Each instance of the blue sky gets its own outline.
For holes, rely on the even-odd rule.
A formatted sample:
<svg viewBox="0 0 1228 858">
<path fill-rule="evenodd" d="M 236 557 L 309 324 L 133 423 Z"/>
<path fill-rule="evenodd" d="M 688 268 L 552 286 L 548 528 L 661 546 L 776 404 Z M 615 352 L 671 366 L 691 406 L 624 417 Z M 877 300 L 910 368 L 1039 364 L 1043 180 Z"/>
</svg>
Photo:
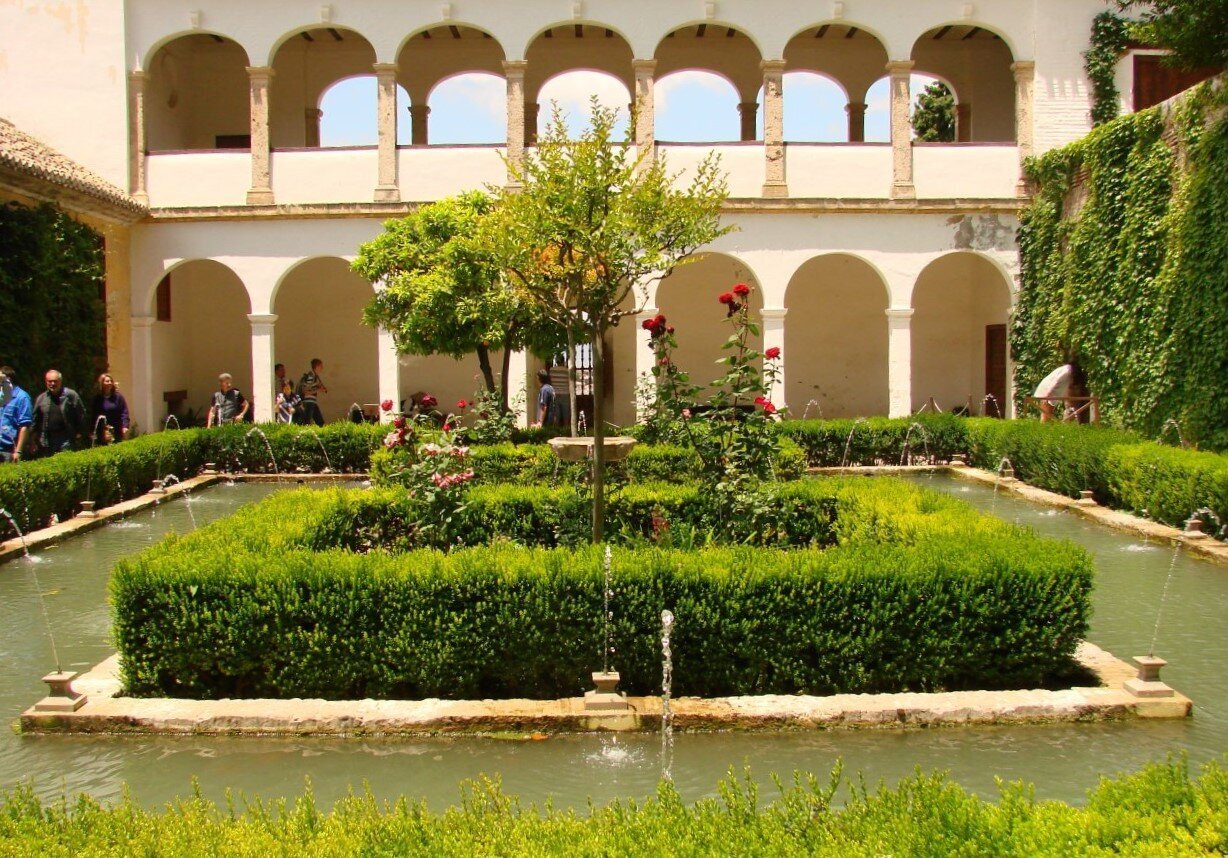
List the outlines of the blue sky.
<svg viewBox="0 0 1228 858">
<path fill-rule="evenodd" d="M 721 142 L 739 139 L 738 99 L 734 88 L 720 76 L 702 72 L 679 72 L 657 81 L 655 91 L 657 139 L 680 142 Z M 430 94 L 430 143 L 502 143 L 505 136 L 505 84 L 502 78 L 487 74 L 465 74 L 444 81 Z M 846 140 L 845 96 L 839 86 L 822 76 L 802 71 L 785 74 L 785 140 L 837 142 Z M 341 81 L 326 92 L 322 102 L 321 145 L 372 145 L 376 142 L 375 83 L 373 76 Z M 544 115 L 555 100 L 568 115 L 571 128 L 582 128 L 590 95 L 597 95 L 602 104 L 620 108 L 625 115 L 630 96 L 621 82 L 598 72 L 576 71 L 556 76 L 543 87 L 539 100 Z M 867 92 L 866 141 L 888 141 L 888 82 L 884 77 Z M 410 143 L 409 100 L 403 89 L 398 96 L 398 143 Z M 914 99 L 932 78 L 914 74 L 911 85 Z M 762 135 L 762 109 L 757 122 Z"/>
</svg>

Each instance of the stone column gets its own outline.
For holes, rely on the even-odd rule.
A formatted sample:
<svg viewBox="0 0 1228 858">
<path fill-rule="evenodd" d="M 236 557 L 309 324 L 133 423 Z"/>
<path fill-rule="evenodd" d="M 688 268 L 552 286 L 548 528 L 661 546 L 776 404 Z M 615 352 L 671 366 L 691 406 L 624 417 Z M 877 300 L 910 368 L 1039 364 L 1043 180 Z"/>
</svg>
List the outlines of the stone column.
<svg viewBox="0 0 1228 858">
<path fill-rule="evenodd" d="M 397 142 L 397 112 L 396 108 L 397 88 L 397 65 L 393 63 L 375 63 L 373 67 L 377 82 L 378 175 L 378 182 L 374 192 L 374 201 L 399 201 Z"/>
<path fill-rule="evenodd" d="M 763 72 L 764 106 L 764 144 L 766 167 L 762 196 L 779 198 L 788 196 L 786 181 L 785 150 L 783 136 L 783 76 L 785 65 L 784 60 L 765 60 L 760 64 Z"/>
<path fill-rule="evenodd" d="M 899 308 L 893 307 L 885 311 L 888 321 L 888 359 L 889 417 L 905 417 L 912 413 L 911 371 L 911 319 L 914 313 L 912 308 Z"/>
<path fill-rule="evenodd" d="M 890 75 L 890 131 L 893 154 L 893 177 L 891 191 L 891 199 L 915 199 L 915 188 L 913 182 L 913 165 L 912 132 L 909 114 L 911 98 L 910 93 L 910 76 L 914 63 L 910 60 L 889 62 L 886 67 Z"/>
<path fill-rule="evenodd" d="M 516 425 L 522 428 L 527 428 L 530 422 L 530 413 L 534 411 L 527 381 L 528 363 L 528 354 L 525 350 L 512 351 L 508 365 L 508 389 L 509 407 L 514 407 L 514 403 L 519 402 L 520 406 L 516 413 Z"/>
<path fill-rule="evenodd" d="M 655 157 L 655 117 L 654 94 L 654 75 L 657 62 L 653 60 L 633 59 L 633 66 L 635 81 L 635 99 L 634 103 L 635 125 L 635 140 L 639 156 L 643 157 L 646 163 Z"/>
<path fill-rule="evenodd" d="M 274 199 L 271 183 L 271 151 L 269 127 L 269 92 L 274 70 L 269 67 L 248 67 L 250 90 L 250 145 L 252 176 L 251 187 L 248 192 L 246 201 L 248 205 L 273 205 Z"/>
<path fill-rule="evenodd" d="M 652 370 L 655 364 L 656 357 L 647 333 L 642 327 L 643 322 L 653 318 L 661 312 L 657 307 L 645 306 L 635 317 L 635 389 L 638 390 L 643 378 L 653 379 Z M 649 402 L 642 402 L 637 398 L 637 420 L 645 420 L 647 416 L 642 409 Z"/>
<path fill-rule="evenodd" d="M 400 357 L 391 333 L 380 326 L 377 330 L 377 347 L 378 399 L 380 403 L 391 399 L 394 411 L 400 410 Z M 380 422 L 390 422 L 393 414 L 380 408 Z"/>
<path fill-rule="evenodd" d="M 864 128 L 865 124 L 865 114 L 867 107 L 867 103 L 849 103 L 846 107 L 846 112 L 848 116 L 848 135 L 850 144 L 864 142 L 865 138 Z"/>
<path fill-rule="evenodd" d="M 738 103 L 738 110 L 740 117 L 740 139 L 745 142 L 757 140 L 757 119 L 758 103 L 753 101 Z"/>
<path fill-rule="evenodd" d="M 254 421 L 258 423 L 268 423 L 274 420 L 276 394 L 274 380 L 274 334 L 275 324 L 278 318 L 277 314 L 248 314 L 248 318 L 251 326 L 252 378 L 252 392 L 255 408 Z"/>
<path fill-rule="evenodd" d="M 153 389 L 152 363 L 154 315 L 131 316 L 132 382 L 131 393 L 126 396 L 130 406 L 131 418 L 144 434 L 158 430 L 161 416 L 155 413 L 155 402 L 162 401 L 159 392 Z"/>
<path fill-rule="evenodd" d="M 525 143 L 525 122 L 524 81 L 526 61 L 505 61 L 503 65 L 506 80 L 507 116 L 506 155 L 509 169 L 508 178 L 508 187 L 518 187 L 521 183 L 514 173 L 512 168 L 519 168 L 523 159 Z"/>
<path fill-rule="evenodd" d="M 104 223 L 102 230 L 104 241 L 104 251 L 106 311 L 107 368 L 120 388 L 124 390 L 133 389 L 133 362 L 132 345 L 130 227 Z"/>
<path fill-rule="evenodd" d="M 956 142 L 970 142 L 972 134 L 972 112 L 970 103 L 963 102 L 956 104 L 955 109 L 956 134 L 955 136 Z"/>
<path fill-rule="evenodd" d="M 429 134 L 428 130 L 430 107 L 424 104 L 417 104 L 409 106 L 409 111 L 411 119 L 411 144 L 416 145 L 427 145 L 429 141 Z"/>
<path fill-rule="evenodd" d="M 1035 63 L 1031 61 L 1017 61 L 1011 65 L 1015 83 L 1015 115 L 1016 139 L 1021 168 L 1016 187 L 1016 196 L 1027 197 L 1031 191 L 1022 171 L 1023 161 L 1032 156 L 1033 150 L 1034 82 Z"/>
<path fill-rule="evenodd" d="M 129 73 L 130 116 L 129 137 L 129 183 L 131 196 L 143 204 L 148 205 L 146 169 L 146 158 L 148 145 L 144 101 L 145 87 L 149 76 L 140 70 Z"/>
<path fill-rule="evenodd" d="M 777 362 L 778 370 L 776 382 L 768 391 L 768 397 L 778 409 L 786 407 L 786 360 L 788 356 L 784 351 L 785 321 L 787 308 L 764 308 L 761 313 L 764 352 L 773 347 L 781 349 L 781 356 Z M 767 381 L 765 372 L 765 385 Z"/>
</svg>

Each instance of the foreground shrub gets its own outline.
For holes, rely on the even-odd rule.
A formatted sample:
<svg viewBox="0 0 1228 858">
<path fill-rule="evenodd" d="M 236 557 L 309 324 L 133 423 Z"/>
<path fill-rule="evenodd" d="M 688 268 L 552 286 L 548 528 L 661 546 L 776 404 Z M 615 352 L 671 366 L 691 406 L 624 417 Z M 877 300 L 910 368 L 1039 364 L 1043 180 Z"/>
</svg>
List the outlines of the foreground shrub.
<svg viewBox="0 0 1228 858">
<path fill-rule="evenodd" d="M 42 803 L 23 786 L 0 799 L 0 851 L 22 854 L 238 855 L 341 856 L 364 854 L 446 855 L 769 855 L 844 856 L 915 855 L 1222 855 L 1227 839 L 1228 773 L 1217 760 L 1192 779 L 1184 762 L 1153 763 L 1138 773 L 1100 781 L 1083 808 L 1035 798 L 1034 786 L 1003 782 L 996 802 L 979 799 L 939 774 L 915 773 L 896 784 L 871 790 L 854 782 L 844 789 L 839 767 L 827 780 L 801 773 L 762 800 L 751 777 L 730 776 L 717 785 L 716 796 L 687 805 L 671 783 L 662 782 L 655 797 L 642 802 L 615 802 L 583 811 L 523 805 L 487 779 L 464 786 L 460 803 L 439 814 L 405 798 L 389 805 L 368 792 L 339 800 L 330 810 L 319 810 L 310 792 L 291 803 L 245 800 L 240 811 L 196 796 L 156 810 L 146 810 L 129 798 L 110 809 L 85 796 L 74 802 Z"/>
<path fill-rule="evenodd" d="M 110 588 L 127 690 L 134 694 L 197 697 L 454 698 L 574 696 L 586 688 L 601 651 L 603 570 L 601 550 L 522 548 L 506 544 L 463 550 L 355 553 L 338 548 L 355 529 L 395 528 L 401 513 L 378 492 L 287 492 L 215 525 L 120 562 Z M 660 680 L 659 613 L 667 606 L 677 615 L 675 691 L 682 694 L 826 693 L 1032 686 L 1063 670 L 1087 628 L 1092 574 L 1089 557 L 1074 545 L 1046 541 L 999 521 L 982 518 L 957 502 L 894 481 L 840 480 L 810 491 L 810 521 L 834 547 L 787 552 L 743 547 L 684 552 L 652 548 L 616 549 L 613 563 L 614 631 L 624 689 L 651 694 Z M 516 523 L 548 490 L 502 488 L 518 497 L 475 496 L 475 539 L 558 539 L 539 522 L 527 528 Z M 685 512 L 687 487 L 670 487 L 651 502 Z M 628 510 L 647 510 L 651 487 Z M 811 481 L 786 486 L 800 499 Z"/>
</svg>

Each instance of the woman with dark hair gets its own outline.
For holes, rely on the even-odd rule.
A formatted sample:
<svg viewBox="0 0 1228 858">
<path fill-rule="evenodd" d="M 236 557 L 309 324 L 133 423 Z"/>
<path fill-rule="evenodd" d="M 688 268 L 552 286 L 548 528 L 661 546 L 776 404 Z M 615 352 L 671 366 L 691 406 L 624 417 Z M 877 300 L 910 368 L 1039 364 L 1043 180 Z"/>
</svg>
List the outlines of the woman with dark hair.
<svg viewBox="0 0 1228 858">
<path fill-rule="evenodd" d="M 125 399 L 109 373 L 102 373 L 97 380 L 98 392 L 92 400 L 91 415 L 91 423 L 94 442 L 103 444 L 114 443 L 126 438 L 129 432 L 130 422 L 128 406 Z M 99 417 L 104 418 L 101 423 Z"/>
</svg>

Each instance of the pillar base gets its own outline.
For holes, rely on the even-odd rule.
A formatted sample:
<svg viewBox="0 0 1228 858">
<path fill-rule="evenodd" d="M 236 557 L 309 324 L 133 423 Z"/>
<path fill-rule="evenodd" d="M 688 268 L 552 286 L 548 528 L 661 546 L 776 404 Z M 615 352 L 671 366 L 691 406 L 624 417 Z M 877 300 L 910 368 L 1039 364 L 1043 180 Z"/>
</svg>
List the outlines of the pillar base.
<svg viewBox="0 0 1228 858">
<path fill-rule="evenodd" d="M 246 204 L 251 206 L 262 205 L 274 205 L 274 196 L 271 189 L 252 189 L 247 192 L 246 199 Z"/>
<path fill-rule="evenodd" d="M 1030 183 L 1026 180 L 1021 178 L 1017 183 L 1015 189 L 1015 195 L 1017 198 L 1026 199 L 1032 197 L 1032 191 Z"/>
<path fill-rule="evenodd" d="M 901 199 L 912 200 L 916 199 L 916 193 L 914 184 L 893 184 L 891 191 L 891 199 Z"/>
<path fill-rule="evenodd" d="M 379 202 L 400 202 L 401 198 L 398 186 L 377 186 L 374 192 L 374 201 Z"/>
<path fill-rule="evenodd" d="M 762 197 L 778 199 L 785 198 L 789 196 L 787 183 L 765 183 L 762 188 L 761 193 Z"/>
</svg>

